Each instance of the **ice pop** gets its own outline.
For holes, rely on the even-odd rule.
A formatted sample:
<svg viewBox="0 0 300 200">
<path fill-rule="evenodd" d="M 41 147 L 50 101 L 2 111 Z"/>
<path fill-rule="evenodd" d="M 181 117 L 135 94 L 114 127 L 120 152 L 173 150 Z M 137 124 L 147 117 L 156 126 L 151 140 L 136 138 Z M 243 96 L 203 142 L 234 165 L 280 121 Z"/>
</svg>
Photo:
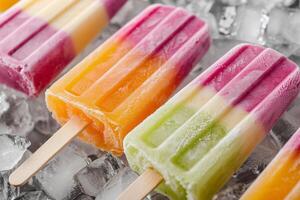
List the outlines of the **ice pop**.
<svg viewBox="0 0 300 200">
<path fill-rule="evenodd" d="M 292 137 L 279 153 L 262 173 L 257 179 L 250 187 L 242 197 L 241 200 L 263 200 L 267 198 L 274 200 L 300 200 L 300 128 Z"/>
<path fill-rule="evenodd" d="M 93 0 L 22 0 L 0 16 L 0 82 L 19 90 L 31 96 L 38 95 L 40 91 L 44 89 L 75 56 L 80 53 L 83 49 L 101 30 L 122 6 L 127 0 L 101 0 L 97 1 Z"/>
<path fill-rule="evenodd" d="M 50 87 L 46 94 L 47 106 L 59 123 L 65 124 L 60 133 L 56 134 L 32 156 L 31 161 L 25 162 L 17 172 L 13 174 L 11 183 L 15 182 L 14 178 L 19 180 L 24 174 L 22 169 L 30 171 L 39 169 L 40 165 L 46 163 L 49 156 L 39 156 L 46 151 L 50 154 L 57 151 L 80 132 L 80 138 L 102 149 L 119 155 L 123 153 L 123 139 L 128 132 L 166 101 L 183 79 L 208 49 L 210 40 L 207 24 L 195 16 L 182 9 L 169 6 L 155 5 L 148 8 L 127 25 L 119 31 L 82 62 Z M 37 162 L 41 162 L 33 167 L 32 163 Z"/>
<path fill-rule="evenodd" d="M 17 0 L 1 0 L 0 3 L 0 12 L 3 12 L 9 8 L 14 4 L 19 1 Z"/>
<path fill-rule="evenodd" d="M 187 199 L 197 199 L 202 200 L 211 199 L 213 196 L 242 164 L 254 148 L 264 137 L 282 113 L 299 92 L 300 84 L 300 73 L 295 64 L 274 50 L 252 45 L 244 44 L 236 47 L 223 57 L 170 100 L 131 132 L 127 136 L 124 141 L 125 153 L 131 167 L 139 173 L 145 172 L 147 179 L 153 172 L 157 178 L 157 183 L 151 179 L 154 185 L 163 180 L 157 189 L 172 199 L 182 200 Z M 149 183 L 143 185 L 140 177 L 128 190 L 121 194 L 120 199 L 139 199 L 143 197 L 142 191 L 145 186 L 149 188 Z"/>
</svg>

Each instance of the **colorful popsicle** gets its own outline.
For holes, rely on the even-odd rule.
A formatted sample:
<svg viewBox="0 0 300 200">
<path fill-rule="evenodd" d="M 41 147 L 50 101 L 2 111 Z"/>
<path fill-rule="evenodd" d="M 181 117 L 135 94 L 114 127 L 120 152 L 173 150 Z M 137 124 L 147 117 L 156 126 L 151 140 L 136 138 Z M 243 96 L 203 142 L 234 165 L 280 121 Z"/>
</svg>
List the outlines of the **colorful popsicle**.
<svg viewBox="0 0 300 200">
<path fill-rule="evenodd" d="M 14 4 L 19 1 L 17 0 L 1 0 L 0 3 L 0 12 L 3 12 L 9 8 Z"/>
<path fill-rule="evenodd" d="M 255 147 L 265 136 L 276 121 L 299 92 L 300 86 L 300 73 L 295 64 L 276 51 L 258 46 L 245 44 L 236 47 L 223 57 L 147 119 L 128 134 L 124 141 L 125 153 L 131 167 L 139 173 L 145 172 L 145 176 L 150 177 L 149 173 L 154 173 L 156 177 L 160 176 L 164 180 L 157 189 L 172 199 L 176 200 L 193 199 L 211 199 L 214 195 L 243 163 Z M 120 199 L 140 199 L 146 194 L 137 195 L 146 185 L 141 184 L 141 178 L 120 196 Z M 158 178 L 156 183 L 152 178 L 154 186 L 162 180 Z"/>
<path fill-rule="evenodd" d="M 47 156 L 40 157 L 41 154 L 52 154 L 61 148 L 81 131 L 80 138 L 102 149 L 118 155 L 123 154 L 123 139 L 129 131 L 153 112 L 170 97 L 176 88 L 208 49 L 210 44 L 210 38 L 207 24 L 193 15 L 180 8 L 170 6 L 156 5 L 148 8 L 132 21 L 113 36 L 82 62 L 54 84 L 46 93 L 47 106 L 59 123 L 65 124 L 61 132 L 54 135 L 40 150 L 11 177 L 12 182 L 14 178 L 19 180 L 24 174 L 22 169 L 32 172 L 32 169 L 37 170 L 47 161 Z M 37 159 L 40 163 L 32 167 L 32 165 Z"/>
<path fill-rule="evenodd" d="M 87 45 L 103 28 L 127 0 L 27 0 L 22 0 L 10 9 L 0 16 L 0 82 L 19 90 L 31 96 L 38 95 L 66 66 L 71 60 L 83 50 Z"/>
<path fill-rule="evenodd" d="M 274 200 L 300 200 L 300 128 L 292 137 L 279 153 L 262 173 L 257 179 L 250 187 L 242 197 L 241 200 L 263 200 L 267 198 Z"/>
</svg>

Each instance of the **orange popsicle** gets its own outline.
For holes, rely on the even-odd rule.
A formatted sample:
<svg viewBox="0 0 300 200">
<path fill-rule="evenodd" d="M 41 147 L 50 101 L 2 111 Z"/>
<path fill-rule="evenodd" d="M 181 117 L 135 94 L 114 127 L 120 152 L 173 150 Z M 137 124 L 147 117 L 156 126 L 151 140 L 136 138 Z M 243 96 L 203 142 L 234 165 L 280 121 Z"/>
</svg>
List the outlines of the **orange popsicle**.
<svg viewBox="0 0 300 200">
<path fill-rule="evenodd" d="M 122 29 L 80 64 L 52 86 L 47 92 L 47 103 L 50 110 L 59 123 L 64 124 L 73 116 L 77 116 L 91 123 L 83 132 L 80 137 L 104 150 L 119 154 L 123 153 L 122 141 L 128 132 L 165 102 L 182 80 L 207 50 L 210 42 L 207 26 L 203 21 L 188 13 L 183 9 L 166 6 L 156 5 L 147 9 L 131 23 Z"/>
<path fill-rule="evenodd" d="M 17 2 L 19 1 L 17 0 L 1 0 L 0 3 L 0 12 L 3 12 L 4 11 L 10 7 Z"/>
<path fill-rule="evenodd" d="M 274 159 L 262 173 L 241 198 L 243 200 L 262 200 L 266 199 L 279 200 L 300 200 L 300 128 L 288 142 Z"/>
</svg>

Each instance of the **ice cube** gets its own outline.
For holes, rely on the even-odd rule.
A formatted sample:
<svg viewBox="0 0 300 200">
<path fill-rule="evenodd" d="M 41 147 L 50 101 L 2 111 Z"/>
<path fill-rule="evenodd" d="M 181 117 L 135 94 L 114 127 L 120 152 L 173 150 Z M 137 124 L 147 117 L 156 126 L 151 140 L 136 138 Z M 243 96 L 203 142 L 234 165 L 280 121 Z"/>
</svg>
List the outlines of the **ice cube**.
<svg viewBox="0 0 300 200">
<path fill-rule="evenodd" d="M 37 187 L 46 192 L 47 195 L 56 200 L 74 199 L 82 193 L 79 187 L 74 178 L 75 174 L 79 172 L 82 168 L 86 167 L 89 161 L 88 158 L 83 156 L 82 153 L 78 152 L 72 148 L 68 146 L 50 161 L 47 166 L 36 175 L 34 179 L 34 183 Z"/>
<path fill-rule="evenodd" d="M 31 99 L 28 99 L 29 109 L 29 111 L 32 117 L 34 122 L 43 121 L 48 121 L 50 117 L 45 101 L 45 95 L 43 94 L 42 93 L 39 97 Z"/>
<path fill-rule="evenodd" d="M 287 56 L 295 53 L 299 49 L 300 45 L 300 9 L 280 8 L 275 8 L 270 11 L 269 17 L 269 22 L 267 26 L 266 33 L 266 39 L 267 45 L 273 48 L 282 52 Z"/>
<path fill-rule="evenodd" d="M 5 93 L 1 92 L 0 95 L 0 116 L 1 116 L 6 112 L 7 112 L 10 106 L 7 100 L 7 95 L 6 97 Z"/>
<path fill-rule="evenodd" d="M 29 107 L 27 103 L 24 99 L 9 99 L 9 97 L 8 97 L 10 105 L 10 107 L 8 111 L 1 116 L 0 129 L 1 132 L 7 134 L 15 134 L 23 136 L 26 136 L 34 127 L 34 123 L 31 116 L 29 111 Z"/>
<path fill-rule="evenodd" d="M 233 6 L 242 5 L 247 3 L 247 0 L 221 0 L 222 3 L 227 4 Z"/>
<path fill-rule="evenodd" d="M 121 169 L 118 174 L 111 179 L 101 190 L 98 195 L 97 194 L 96 200 L 109 200 L 116 199 L 120 193 L 130 185 L 138 176 L 137 174 L 133 172 L 130 168 L 126 167 L 122 169 Z"/>
<path fill-rule="evenodd" d="M 291 7 L 295 6 L 295 5 L 297 2 L 297 0 L 270 0 L 272 1 L 268 0 L 248 0 L 248 4 L 251 4 L 257 6 L 263 7 L 269 10 L 275 7 Z"/>
<path fill-rule="evenodd" d="M 264 44 L 264 33 L 269 20 L 269 19 L 266 12 L 262 9 L 258 7 L 252 6 L 239 6 L 237 10 L 237 14 L 235 24 L 234 34 L 236 34 L 235 39 L 249 42 L 256 43 Z"/>
<path fill-rule="evenodd" d="M 82 152 L 80 153 L 85 157 L 89 157 L 93 160 L 96 160 L 93 158 L 98 158 L 105 154 L 105 153 L 101 151 L 96 147 L 83 141 L 78 139 L 74 139 L 71 143 L 70 146 L 78 152 Z"/>
<path fill-rule="evenodd" d="M 85 194 L 95 197 L 101 190 L 108 181 L 120 171 L 120 169 L 124 167 L 123 163 L 117 158 L 116 158 L 109 154 L 106 154 L 99 158 L 94 161 L 85 168 L 80 171 L 75 177 L 80 186 Z"/>
<path fill-rule="evenodd" d="M 224 7 L 224 13 L 222 17 L 219 22 L 219 30 L 220 34 L 224 35 L 228 35 L 232 34 L 232 31 L 234 23 L 236 19 L 237 12 L 237 8 L 234 6 L 226 6 L 228 7 Z"/>
<path fill-rule="evenodd" d="M 227 6 L 229 5 L 223 3 L 220 1 L 214 1 L 212 5 L 209 10 L 209 14 L 210 12 L 214 17 L 217 25 L 211 27 L 212 30 L 218 32 L 218 34 L 213 38 L 219 38 L 219 34 L 222 36 L 230 36 L 232 33 L 232 29 L 233 29 L 236 16 L 236 11 L 237 7 L 235 6 Z"/>
<path fill-rule="evenodd" d="M 45 104 L 43 95 L 37 98 L 30 99 L 23 94 L 16 91 L 12 89 L 5 87 L 7 86 L 0 85 L 0 133 L 22 135 L 20 136 L 25 136 L 29 133 L 34 129 L 36 124 L 42 122 L 48 122 L 51 118 Z"/>
<path fill-rule="evenodd" d="M 24 138 L 20 136 L 6 135 L 0 135 L 0 171 L 5 171 L 12 170 L 22 159 L 27 150 L 27 149 L 30 145 L 30 142 L 29 142 Z"/>
<path fill-rule="evenodd" d="M 295 43 L 300 44 L 300 10 L 298 9 L 286 9 L 286 13 L 287 15 L 284 22 L 286 22 L 283 24 L 282 31 L 283 37 L 290 42 L 294 42 Z"/>
<path fill-rule="evenodd" d="M 94 200 L 94 198 L 84 194 L 83 194 L 79 196 L 74 200 Z"/>
<path fill-rule="evenodd" d="M 218 194 L 212 199 L 214 200 L 239 200 L 241 196 L 246 190 L 249 186 L 249 184 L 239 183 L 231 187 L 229 187 L 225 189 Z"/>
<path fill-rule="evenodd" d="M 22 194 L 17 198 L 14 200 L 51 200 L 51 198 L 46 195 L 43 191 L 32 191 L 30 192 L 24 193 Z"/>
<path fill-rule="evenodd" d="M 146 198 L 145 200 L 168 200 L 168 198 L 161 194 L 156 192 L 151 192 Z"/>
<path fill-rule="evenodd" d="M 14 199 L 19 196 L 19 188 L 14 187 L 9 184 L 8 180 L 10 172 L 11 171 L 1 171 L 0 174 L 0 199 L 3 200 L 9 200 Z"/>
</svg>

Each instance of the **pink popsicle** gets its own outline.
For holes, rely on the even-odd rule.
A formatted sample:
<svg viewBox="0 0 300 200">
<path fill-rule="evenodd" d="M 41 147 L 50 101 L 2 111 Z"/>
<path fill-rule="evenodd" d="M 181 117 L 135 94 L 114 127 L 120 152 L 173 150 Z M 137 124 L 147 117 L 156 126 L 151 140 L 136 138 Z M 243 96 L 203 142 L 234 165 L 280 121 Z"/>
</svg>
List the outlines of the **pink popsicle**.
<svg viewBox="0 0 300 200">
<path fill-rule="evenodd" d="M 38 0 L 23 0 L 5 13 L 1 15 L 0 20 L 0 82 L 19 90 L 31 96 L 38 95 L 66 66 L 74 57 L 80 53 L 83 49 L 102 29 L 127 0 L 102 0 L 98 1 L 90 0 L 83 0 L 79 1 L 73 0 Z"/>
</svg>

